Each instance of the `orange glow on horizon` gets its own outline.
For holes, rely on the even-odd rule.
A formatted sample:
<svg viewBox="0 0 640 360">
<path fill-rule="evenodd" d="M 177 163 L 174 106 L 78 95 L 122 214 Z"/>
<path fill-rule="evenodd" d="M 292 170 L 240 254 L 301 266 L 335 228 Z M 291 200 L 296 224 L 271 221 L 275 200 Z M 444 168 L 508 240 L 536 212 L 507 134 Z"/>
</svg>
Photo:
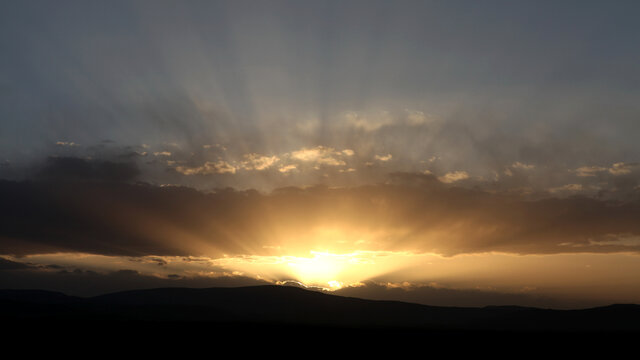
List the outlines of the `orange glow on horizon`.
<svg viewBox="0 0 640 360">
<path fill-rule="evenodd" d="M 249 274 L 258 274 L 261 278 L 270 279 L 286 279 L 298 282 L 306 286 L 319 287 L 329 290 L 335 290 L 389 273 L 400 270 L 411 264 L 417 265 L 418 258 L 423 257 L 406 252 L 391 252 L 357 251 L 350 253 L 337 254 L 329 252 L 310 251 L 310 256 L 252 256 L 230 257 L 213 260 L 214 264 L 233 270 Z"/>
<path fill-rule="evenodd" d="M 55 272 L 63 268 L 69 272 L 80 269 L 106 274 L 123 270 L 132 270 L 141 276 L 150 276 L 169 280 L 175 273 L 180 278 L 214 278 L 239 276 L 261 280 L 275 284 L 295 282 L 307 287 L 316 287 L 331 291 L 354 286 L 360 286 L 369 281 L 391 287 L 395 284 L 402 284 L 407 289 L 426 285 L 445 288 L 535 294 L 560 298 L 579 298 L 606 303 L 637 303 L 640 298 L 640 285 L 637 280 L 637 275 L 640 271 L 640 256 L 632 253 L 597 254 L 589 253 L 579 253 L 536 255 L 519 255 L 503 253 L 479 253 L 447 257 L 431 253 L 380 251 L 355 251 L 347 253 L 334 253 L 327 251 L 309 251 L 308 256 L 280 255 L 240 255 L 217 258 L 205 257 L 158 256 L 133 257 L 110 256 L 76 253 L 64 253 L 31 255 L 19 258 L 5 257 L 10 260 L 29 264 L 40 271 Z M 48 264 L 58 264 L 57 268 L 49 268 Z"/>
</svg>

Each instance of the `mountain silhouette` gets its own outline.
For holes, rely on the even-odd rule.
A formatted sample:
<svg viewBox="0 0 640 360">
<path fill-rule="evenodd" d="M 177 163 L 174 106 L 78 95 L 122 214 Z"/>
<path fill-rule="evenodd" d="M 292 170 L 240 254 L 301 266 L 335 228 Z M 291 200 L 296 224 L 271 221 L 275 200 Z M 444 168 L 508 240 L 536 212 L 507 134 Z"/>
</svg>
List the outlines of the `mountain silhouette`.
<svg viewBox="0 0 640 360">
<path fill-rule="evenodd" d="M 273 334 L 274 329 L 297 333 L 300 328 L 314 331 L 365 332 L 377 331 L 411 333 L 481 332 L 485 333 L 572 333 L 587 334 L 640 332 L 640 305 L 619 305 L 577 310 L 556 310 L 510 306 L 493 306 L 481 308 L 442 307 L 392 301 L 381 301 L 344 297 L 288 286 L 253 286 L 234 288 L 167 288 L 118 292 L 89 298 L 74 297 L 55 292 L 36 290 L 0 290 L 0 318 L 5 325 L 24 328 L 89 329 L 104 331 L 151 330 L 162 328 L 197 329 L 259 332 L 261 336 Z"/>
</svg>

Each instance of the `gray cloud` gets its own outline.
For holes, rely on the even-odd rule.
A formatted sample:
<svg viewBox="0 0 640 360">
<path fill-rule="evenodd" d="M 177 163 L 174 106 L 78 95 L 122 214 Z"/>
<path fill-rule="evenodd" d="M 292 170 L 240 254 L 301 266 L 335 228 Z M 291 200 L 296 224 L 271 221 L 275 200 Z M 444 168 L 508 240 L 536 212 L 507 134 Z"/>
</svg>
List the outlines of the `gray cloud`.
<svg viewBox="0 0 640 360">
<path fill-rule="evenodd" d="M 9 270 L 16 270 L 25 269 L 29 267 L 25 264 L 18 262 L 11 261 L 3 258 L 0 258 L 0 271 Z"/>
<path fill-rule="evenodd" d="M 49 157 L 36 176 L 40 179 L 47 181 L 99 181 L 122 182 L 132 181 L 138 176 L 139 172 L 135 163 L 131 162 L 114 162 L 102 160 L 87 160 L 79 158 L 67 157 Z"/>
<path fill-rule="evenodd" d="M 162 1 L 152 4 L 113 1 L 108 4 L 63 2 L 53 6 L 42 1 L 37 7 L 18 3 L 4 5 L 0 20 L 0 38 L 6 49 L 0 67 L 0 119 L 0 153 L 15 166 L 52 155 L 52 144 L 61 157 L 81 157 L 106 138 L 124 146 L 152 145 L 148 153 L 172 152 L 172 159 L 155 159 L 157 168 L 148 165 L 139 169 L 147 182 L 179 184 L 204 188 L 209 184 L 266 190 L 289 185 L 360 185 L 363 178 L 382 182 L 387 171 L 423 172 L 427 169 L 438 176 L 464 170 L 472 177 L 490 178 L 516 162 L 537 166 L 516 186 L 549 189 L 569 184 L 567 169 L 637 162 L 640 152 L 635 136 L 638 131 L 637 81 L 640 77 L 636 42 L 640 29 L 633 15 L 639 6 L 633 2 L 572 4 L 518 3 L 491 1 L 487 4 L 464 4 L 468 11 L 459 11 L 459 5 L 444 3 L 357 1 L 331 1 L 321 4 L 284 1 L 258 5 L 250 11 L 237 2 L 187 3 L 176 6 Z M 268 176 L 229 177 L 211 170 L 211 178 L 183 178 L 158 169 L 163 161 L 178 161 L 174 167 L 196 168 L 220 161 L 201 147 L 217 143 L 229 149 L 225 161 L 241 161 L 248 154 L 279 156 L 306 148 L 354 149 L 359 165 L 392 153 L 392 160 L 367 170 L 349 166 L 364 175 L 336 178 L 330 170 L 313 175 L 290 171 L 284 180 L 277 171 Z M 435 156 L 441 159 L 430 164 L 420 163 Z"/>
</svg>

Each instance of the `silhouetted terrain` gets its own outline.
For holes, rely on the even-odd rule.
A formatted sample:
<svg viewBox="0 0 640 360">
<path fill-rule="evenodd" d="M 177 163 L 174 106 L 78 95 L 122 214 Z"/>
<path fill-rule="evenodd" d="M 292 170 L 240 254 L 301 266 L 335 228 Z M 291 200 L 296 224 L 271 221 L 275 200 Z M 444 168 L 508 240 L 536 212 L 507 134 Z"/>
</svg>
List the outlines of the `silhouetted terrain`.
<svg viewBox="0 0 640 360">
<path fill-rule="evenodd" d="M 121 292 L 89 298 L 70 297 L 60 293 L 34 290 L 0 290 L 0 317 L 4 324 L 52 324 L 59 328 L 100 324 L 104 328 L 135 324 L 142 325 L 176 323 L 198 326 L 209 325 L 213 328 L 258 326 L 264 328 L 326 328 L 348 330 L 457 331 L 546 332 L 635 332 L 640 330 L 640 305 L 618 305 L 582 310 L 552 310 L 517 307 L 496 307 L 474 308 L 438 307 L 399 302 L 367 300 L 336 296 L 294 287 L 276 286 L 253 286 L 255 287 L 194 289 L 190 288 L 170 288 Z"/>
</svg>

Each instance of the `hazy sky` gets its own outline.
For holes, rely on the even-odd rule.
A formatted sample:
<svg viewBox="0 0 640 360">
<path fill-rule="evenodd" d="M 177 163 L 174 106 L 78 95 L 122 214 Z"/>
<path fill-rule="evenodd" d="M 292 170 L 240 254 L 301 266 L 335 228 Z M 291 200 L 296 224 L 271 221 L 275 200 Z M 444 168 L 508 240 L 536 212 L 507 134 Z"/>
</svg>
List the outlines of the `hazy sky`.
<svg viewBox="0 0 640 360">
<path fill-rule="evenodd" d="M 229 277 L 248 281 L 296 281 L 335 289 L 367 280 L 408 289 L 419 285 L 568 299 L 564 304 L 640 301 L 640 288 L 635 284 L 640 268 L 640 100 L 640 30 L 638 1 L 4 1 L 0 6 L 0 171 L 1 216 L 0 246 L 3 287 L 54 284 L 52 274 L 94 271 L 107 277 L 120 270 L 134 270 L 148 282 L 149 277 L 166 280 Z M 533 277 L 539 265 L 556 269 L 557 277 L 545 272 Z M 17 272 L 25 276 L 23 282 L 8 282 Z M 94 260 L 105 266 L 90 270 Z M 49 280 L 29 280 L 47 274 Z M 70 291 L 82 292 L 82 282 Z M 165 259 L 161 266 L 149 258 Z M 77 263 L 77 257 L 95 259 Z"/>
</svg>

